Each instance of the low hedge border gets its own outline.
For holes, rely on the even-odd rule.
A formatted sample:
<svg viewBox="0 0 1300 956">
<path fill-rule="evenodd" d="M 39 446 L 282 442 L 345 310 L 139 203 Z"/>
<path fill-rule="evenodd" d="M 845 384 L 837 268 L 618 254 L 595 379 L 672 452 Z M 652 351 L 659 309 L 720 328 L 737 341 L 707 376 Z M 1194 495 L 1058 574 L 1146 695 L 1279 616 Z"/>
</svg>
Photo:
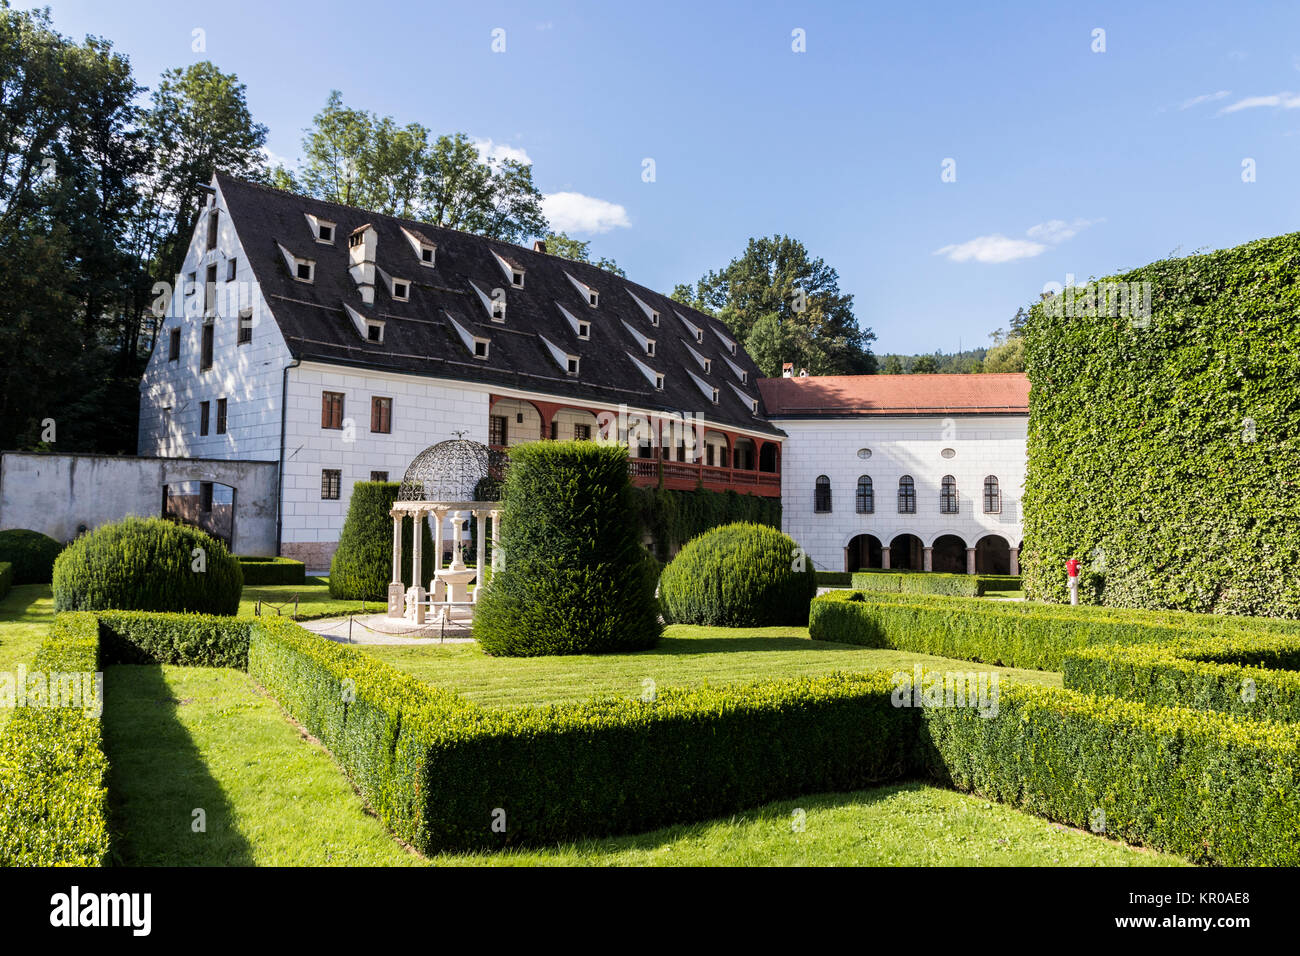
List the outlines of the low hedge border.
<svg viewBox="0 0 1300 956">
<path fill-rule="evenodd" d="M 703 819 L 794 794 L 849 789 L 906 776 L 915 769 L 916 712 L 892 706 L 889 675 L 836 675 L 734 687 L 666 691 L 652 701 L 609 699 L 532 709 L 486 710 L 418 681 L 358 651 L 327 642 L 287 621 L 258 622 L 250 643 L 250 674 L 331 750 L 382 819 L 403 839 L 425 852 L 495 848 L 644 830 L 670 823 Z M 496 820 L 504 820 L 504 832 L 492 829 Z"/>
<path fill-rule="evenodd" d="M 12 563 L 8 562 L 0 562 L 0 599 L 8 594 L 14 583 L 14 571 Z"/>
<path fill-rule="evenodd" d="M 853 576 L 851 572 L 816 571 L 815 576 L 817 588 L 851 588 Z"/>
<path fill-rule="evenodd" d="M 1067 653 L 1063 661 L 1064 686 L 1083 692 L 1132 700 L 1155 706 L 1176 706 L 1227 713 L 1243 719 L 1300 722 L 1300 637 L 1270 638 L 1252 635 L 1193 639 L 1166 645 L 1107 646 L 1084 648 Z"/>
<path fill-rule="evenodd" d="M 306 567 L 304 562 L 288 558 L 276 557 L 237 556 L 242 570 L 244 587 L 279 585 L 305 585 Z"/>
<path fill-rule="evenodd" d="M 1008 685 L 1001 689 L 998 717 L 986 720 L 969 708 L 931 708 L 923 711 L 932 770 L 941 781 L 1070 825 L 1101 831 L 1111 837 L 1176 853 L 1201 864 L 1295 866 L 1300 859 L 1296 835 L 1300 830 L 1300 763 L 1295 726 L 1239 721 L 1231 717 L 1182 708 L 1149 707 L 1137 702 L 1087 695 L 1067 690 Z"/>
<path fill-rule="evenodd" d="M 108 762 L 103 750 L 100 721 L 80 708 L 17 707 L 0 739 L 0 866 L 102 866 L 108 861 L 110 847 L 106 782 Z M 34 660 L 28 675 L 59 673 L 93 674 L 99 671 L 99 635 L 95 616 L 90 613 L 60 614 Z"/>
<path fill-rule="evenodd" d="M 186 666 L 230 667 L 247 671 L 249 635 L 252 620 L 216 615 L 156 612 L 118 611 L 92 612 L 99 620 L 102 665 L 151 663 Z"/>
<path fill-rule="evenodd" d="M 938 595 L 968 597 L 979 597 L 991 592 L 1020 590 L 1020 578 L 1016 576 L 877 570 L 855 572 L 851 576 L 851 588 L 893 593 Z"/>
</svg>

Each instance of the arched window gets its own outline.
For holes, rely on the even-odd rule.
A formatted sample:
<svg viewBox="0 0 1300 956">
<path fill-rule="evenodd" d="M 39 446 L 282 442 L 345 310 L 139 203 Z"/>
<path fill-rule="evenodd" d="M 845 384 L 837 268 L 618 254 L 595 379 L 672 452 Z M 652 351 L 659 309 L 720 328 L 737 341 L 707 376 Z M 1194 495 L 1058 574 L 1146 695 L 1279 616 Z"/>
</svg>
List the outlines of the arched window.
<svg viewBox="0 0 1300 956">
<path fill-rule="evenodd" d="M 869 476 L 863 475 L 858 479 L 856 495 L 856 511 L 860 514 L 874 514 L 874 497 L 872 480 Z"/>
<path fill-rule="evenodd" d="M 958 514 L 958 498 L 955 477 L 948 475 L 943 477 L 941 484 L 940 511 L 944 514 Z"/>
<path fill-rule="evenodd" d="M 814 509 L 816 513 L 828 513 L 832 511 L 832 497 L 830 481 L 827 476 L 823 475 L 816 478 Z"/>
<path fill-rule="evenodd" d="M 999 482 L 996 476 L 987 476 L 984 481 L 983 504 L 984 513 L 1001 513 L 1001 500 Z"/>
<path fill-rule="evenodd" d="M 914 514 L 916 510 L 915 486 L 913 478 L 905 475 L 900 478 L 898 489 L 898 512 L 902 514 Z"/>
</svg>

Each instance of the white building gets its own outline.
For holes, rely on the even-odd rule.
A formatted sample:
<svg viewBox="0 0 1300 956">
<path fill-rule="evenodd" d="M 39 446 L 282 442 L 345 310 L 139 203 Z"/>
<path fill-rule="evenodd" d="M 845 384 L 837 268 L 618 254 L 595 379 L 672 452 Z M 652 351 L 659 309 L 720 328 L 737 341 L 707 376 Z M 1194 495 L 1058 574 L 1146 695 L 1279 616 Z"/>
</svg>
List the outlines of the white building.
<svg viewBox="0 0 1300 956">
<path fill-rule="evenodd" d="M 497 447 L 532 440 L 613 437 L 631 447 L 633 481 L 679 489 L 731 490 L 779 497 L 782 433 L 762 416 L 757 368 L 724 324 L 620 276 L 531 249 L 308 198 L 217 175 L 141 383 L 139 454 L 147 456 L 254 460 L 279 464 L 278 551 L 317 570 L 329 567 L 356 480 L 398 480 L 420 450 L 458 434 Z M 207 481 L 195 496 L 205 506 L 232 499 Z"/>
<path fill-rule="evenodd" d="M 790 377 L 759 381 L 768 418 L 785 432 L 782 505 L 784 529 L 809 553 L 818 569 L 902 568 L 973 573 L 1017 573 L 1022 531 L 1021 500 L 1025 471 L 1029 384 L 1023 374 L 959 374 Z"/>
</svg>

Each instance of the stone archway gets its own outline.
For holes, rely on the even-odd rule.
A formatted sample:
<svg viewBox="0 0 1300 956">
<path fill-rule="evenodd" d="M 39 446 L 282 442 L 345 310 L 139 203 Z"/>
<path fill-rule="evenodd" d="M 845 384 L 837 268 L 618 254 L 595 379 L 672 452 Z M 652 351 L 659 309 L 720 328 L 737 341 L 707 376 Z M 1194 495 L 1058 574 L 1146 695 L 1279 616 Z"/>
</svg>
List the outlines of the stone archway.
<svg viewBox="0 0 1300 956">
<path fill-rule="evenodd" d="M 920 571 L 923 570 L 923 546 L 920 538 L 910 533 L 903 533 L 893 538 L 890 543 L 889 550 L 889 569 Z"/>
<path fill-rule="evenodd" d="M 953 573 L 967 573 L 967 545 L 961 537 L 951 534 L 944 534 L 935 539 L 932 546 L 932 570 L 936 572 Z"/>
<path fill-rule="evenodd" d="M 867 534 L 860 534 L 853 537 L 846 547 L 846 565 L 845 570 L 850 572 L 866 569 L 878 569 L 882 567 L 882 543 L 875 535 Z"/>
<path fill-rule="evenodd" d="M 991 534 L 985 536 L 978 541 L 975 548 L 975 573 L 986 574 L 1007 575 L 1011 573 L 1011 548 L 1006 539 L 999 535 Z"/>
</svg>

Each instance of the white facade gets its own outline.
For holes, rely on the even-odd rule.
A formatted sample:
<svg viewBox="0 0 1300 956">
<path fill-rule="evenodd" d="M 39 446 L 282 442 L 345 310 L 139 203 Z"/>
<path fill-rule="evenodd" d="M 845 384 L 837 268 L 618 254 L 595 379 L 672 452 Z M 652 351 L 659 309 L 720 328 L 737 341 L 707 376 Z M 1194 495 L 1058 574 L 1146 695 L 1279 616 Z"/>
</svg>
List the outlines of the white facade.
<svg viewBox="0 0 1300 956">
<path fill-rule="evenodd" d="M 942 535 L 957 536 L 972 553 L 985 536 L 1001 536 L 1009 549 L 1018 549 L 1022 538 L 1021 499 L 1025 474 L 1027 415 L 903 416 L 864 415 L 847 418 L 772 418 L 789 436 L 783 447 L 783 527 L 810 556 L 819 571 L 858 570 L 861 554 L 851 549 L 857 535 L 874 535 L 886 549 L 899 535 L 916 535 L 922 549 L 931 549 Z M 865 475 L 872 479 L 874 513 L 858 514 L 856 496 L 859 477 Z M 915 485 L 915 513 L 899 513 L 899 481 L 909 475 Z M 953 476 L 957 486 L 957 513 L 941 512 L 941 487 L 944 476 Z M 998 478 L 1000 511 L 991 514 L 984 511 L 984 482 L 989 475 Z M 816 511 L 817 479 L 823 475 L 830 480 L 830 511 Z M 894 555 L 893 568 L 902 565 L 902 555 Z"/>
</svg>

